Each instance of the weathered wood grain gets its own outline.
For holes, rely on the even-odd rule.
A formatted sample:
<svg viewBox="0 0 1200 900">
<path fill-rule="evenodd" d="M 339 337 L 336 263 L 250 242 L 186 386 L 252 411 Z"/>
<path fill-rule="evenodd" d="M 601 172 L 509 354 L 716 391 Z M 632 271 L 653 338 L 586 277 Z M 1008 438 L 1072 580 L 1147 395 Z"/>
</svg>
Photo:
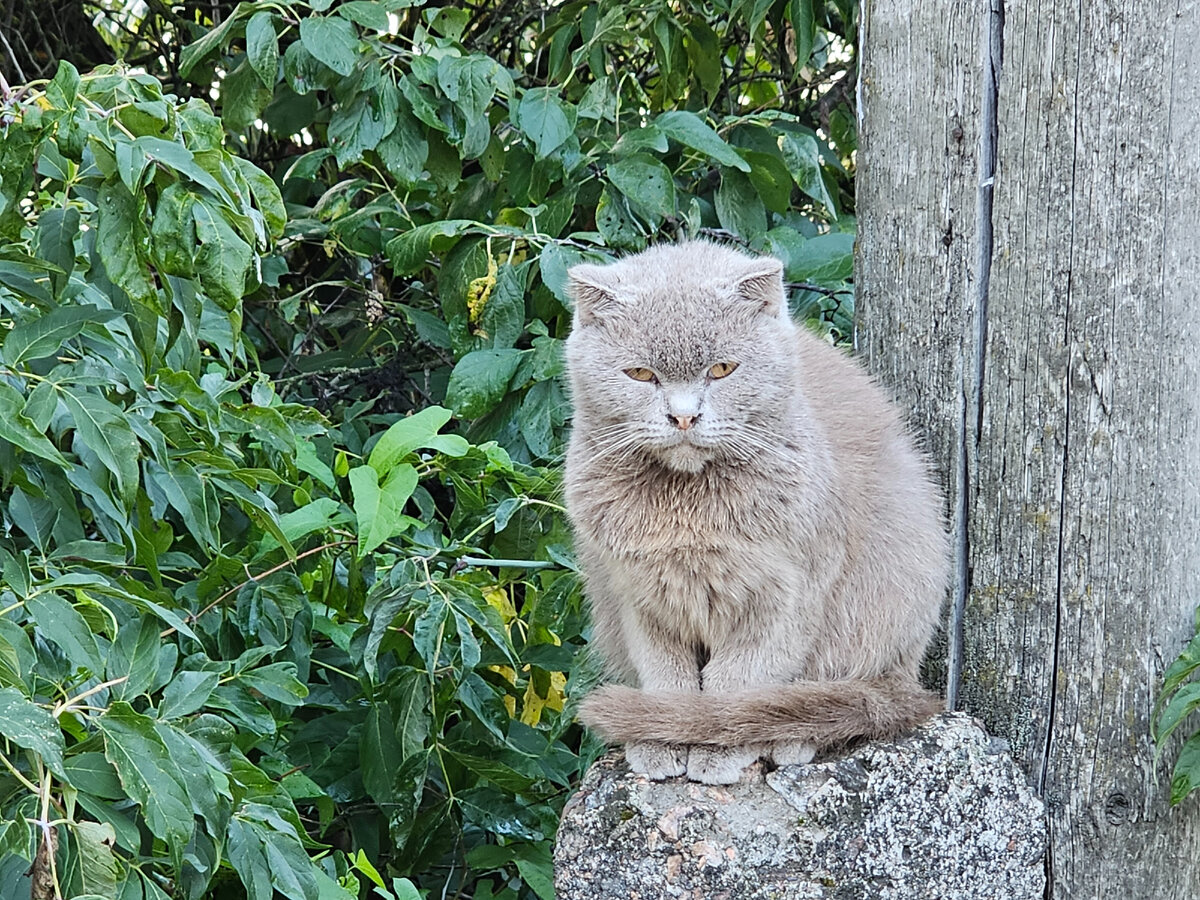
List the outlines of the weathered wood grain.
<svg viewBox="0 0 1200 900">
<path fill-rule="evenodd" d="M 860 160 L 860 308 L 863 348 L 874 371 L 904 398 L 948 479 L 953 526 L 961 547 L 966 600 L 949 630 L 961 630 L 961 660 L 953 660 L 954 701 L 1006 736 L 1050 809 L 1053 897 L 1190 899 L 1200 895 L 1200 807 L 1195 800 L 1168 812 L 1165 783 L 1152 780 L 1149 716 L 1163 668 L 1186 642 L 1200 591 L 1200 8 L 1199 0 L 1155 0 L 1143 4 L 1021 2 L 905 8 L 890 0 L 869 0 L 864 14 L 863 71 L 872 77 L 861 106 L 864 138 Z M 972 232 L 956 232 L 943 260 L 930 250 L 928 197 L 957 197 L 962 211 L 974 196 L 979 218 Z M 978 149 L 974 154 L 931 154 L 932 132 L 960 108 L 976 118 L 962 126 Z M 927 56 L 960 69 L 931 77 L 910 62 Z M 1002 53 L 992 118 L 989 61 Z M 985 186 L 993 126 L 996 167 L 993 194 Z M 895 111 L 905 107 L 927 111 L 907 124 Z M 991 48 L 984 36 L 1002 22 Z M 894 266 L 915 256 L 926 263 Z"/>
</svg>

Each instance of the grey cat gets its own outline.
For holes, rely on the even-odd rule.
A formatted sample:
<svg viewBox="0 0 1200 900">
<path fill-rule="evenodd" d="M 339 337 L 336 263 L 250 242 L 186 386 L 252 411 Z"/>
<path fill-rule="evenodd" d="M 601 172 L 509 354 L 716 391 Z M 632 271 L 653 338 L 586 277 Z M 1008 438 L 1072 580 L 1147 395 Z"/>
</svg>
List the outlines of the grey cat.
<svg viewBox="0 0 1200 900">
<path fill-rule="evenodd" d="M 917 673 L 948 585 L 949 553 L 938 493 L 898 416 L 880 390 L 842 353 L 799 328 L 788 315 L 779 260 L 749 256 L 709 242 L 657 246 L 608 266 L 578 265 L 569 272 L 576 313 L 566 352 L 576 414 L 566 462 L 565 492 L 594 623 L 594 642 L 615 676 L 637 687 L 610 685 L 593 692 L 581 705 L 580 718 L 609 740 L 624 742 L 630 767 L 657 779 L 679 775 L 710 784 L 732 783 L 760 755 L 781 764 L 809 762 L 815 751 L 858 736 L 881 737 L 903 731 L 939 709 L 939 700 L 919 686 Z"/>
</svg>

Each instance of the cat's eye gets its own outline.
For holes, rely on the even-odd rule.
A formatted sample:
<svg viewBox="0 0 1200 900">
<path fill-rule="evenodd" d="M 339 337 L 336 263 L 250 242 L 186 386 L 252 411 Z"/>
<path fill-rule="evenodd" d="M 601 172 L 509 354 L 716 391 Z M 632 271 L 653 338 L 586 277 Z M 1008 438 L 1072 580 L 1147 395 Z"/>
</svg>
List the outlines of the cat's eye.
<svg viewBox="0 0 1200 900">
<path fill-rule="evenodd" d="M 641 367 L 635 367 L 633 368 L 625 369 L 624 372 L 627 376 L 635 380 L 643 382 L 657 382 L 658 379 L 653 371 L 647 368 Z"/>
<path fill-rule="evenodd" d="M 720 379 L 729 375 L 738 368 L 739 363 L 733 362 L 719 362 L 710 367 L 707 374 L 714 379 Z"/>
</svg>

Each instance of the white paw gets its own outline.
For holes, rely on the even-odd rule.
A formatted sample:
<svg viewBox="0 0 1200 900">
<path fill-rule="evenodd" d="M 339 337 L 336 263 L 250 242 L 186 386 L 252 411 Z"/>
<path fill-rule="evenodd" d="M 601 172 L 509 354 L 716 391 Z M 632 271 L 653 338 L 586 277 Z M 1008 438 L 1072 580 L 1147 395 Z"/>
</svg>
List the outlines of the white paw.
<svg viewBox="0 0 1200 900">
<path fill-rule="evenodd" d="M 815 746 L 797 742 L 788 742 L 772 744 L 767 754 L 776 765 L 780 766 L 809 764 L 817 752 Z"/>
<path fill-rule="evenodd" d="M 745 748 L 717 748 L 694 746 L 689 751 L 687 762 L 687 774 L 690 780 L 713 785 L 737 783 L 744 769 L 756 761 L 759 755 L 756 750 Z"/>
<path fill-rule="evenodd" d="M 653 743 L 634 743 L 626 746 L 625 753 L 628 764 L 633 772 L 647 775 L 651 780 L 661 780 L 683 774 L 686 770 L 687 752 L 686 748 Z"/>
</svg>

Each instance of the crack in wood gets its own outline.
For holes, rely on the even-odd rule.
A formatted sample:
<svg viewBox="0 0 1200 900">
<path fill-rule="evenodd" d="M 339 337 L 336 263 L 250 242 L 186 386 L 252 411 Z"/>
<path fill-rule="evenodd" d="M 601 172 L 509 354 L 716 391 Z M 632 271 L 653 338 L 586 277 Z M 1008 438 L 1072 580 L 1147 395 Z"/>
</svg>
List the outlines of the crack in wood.
<svg viewBox="0 0 1200 900">
<path fill-rule="evenodd" d="M 959 431 L 963 443 L 959 449 L 955 475 L 957 504 L 952 525 L 955 550 L 955 575 L 948 633 L 947 703 L 950 709 L 958 708 L 963 665 L 965 611 L 971 583 L 969 525 L 972 469 L 977 459 L 983 426 L 983 403 L 988 323 L 988 305 L 993 246 L 993 201 L 998 139 L 998 93 L 1003 54 L 1004 0 L 991 0 L 982 26 L 981 49 L 982 80 L 979 139 L 979 176 L 976 211 L 976 253 L 972 310 L 971 347 L 971 368 L 965 375 L 969 378 Z"/>
</svg>

